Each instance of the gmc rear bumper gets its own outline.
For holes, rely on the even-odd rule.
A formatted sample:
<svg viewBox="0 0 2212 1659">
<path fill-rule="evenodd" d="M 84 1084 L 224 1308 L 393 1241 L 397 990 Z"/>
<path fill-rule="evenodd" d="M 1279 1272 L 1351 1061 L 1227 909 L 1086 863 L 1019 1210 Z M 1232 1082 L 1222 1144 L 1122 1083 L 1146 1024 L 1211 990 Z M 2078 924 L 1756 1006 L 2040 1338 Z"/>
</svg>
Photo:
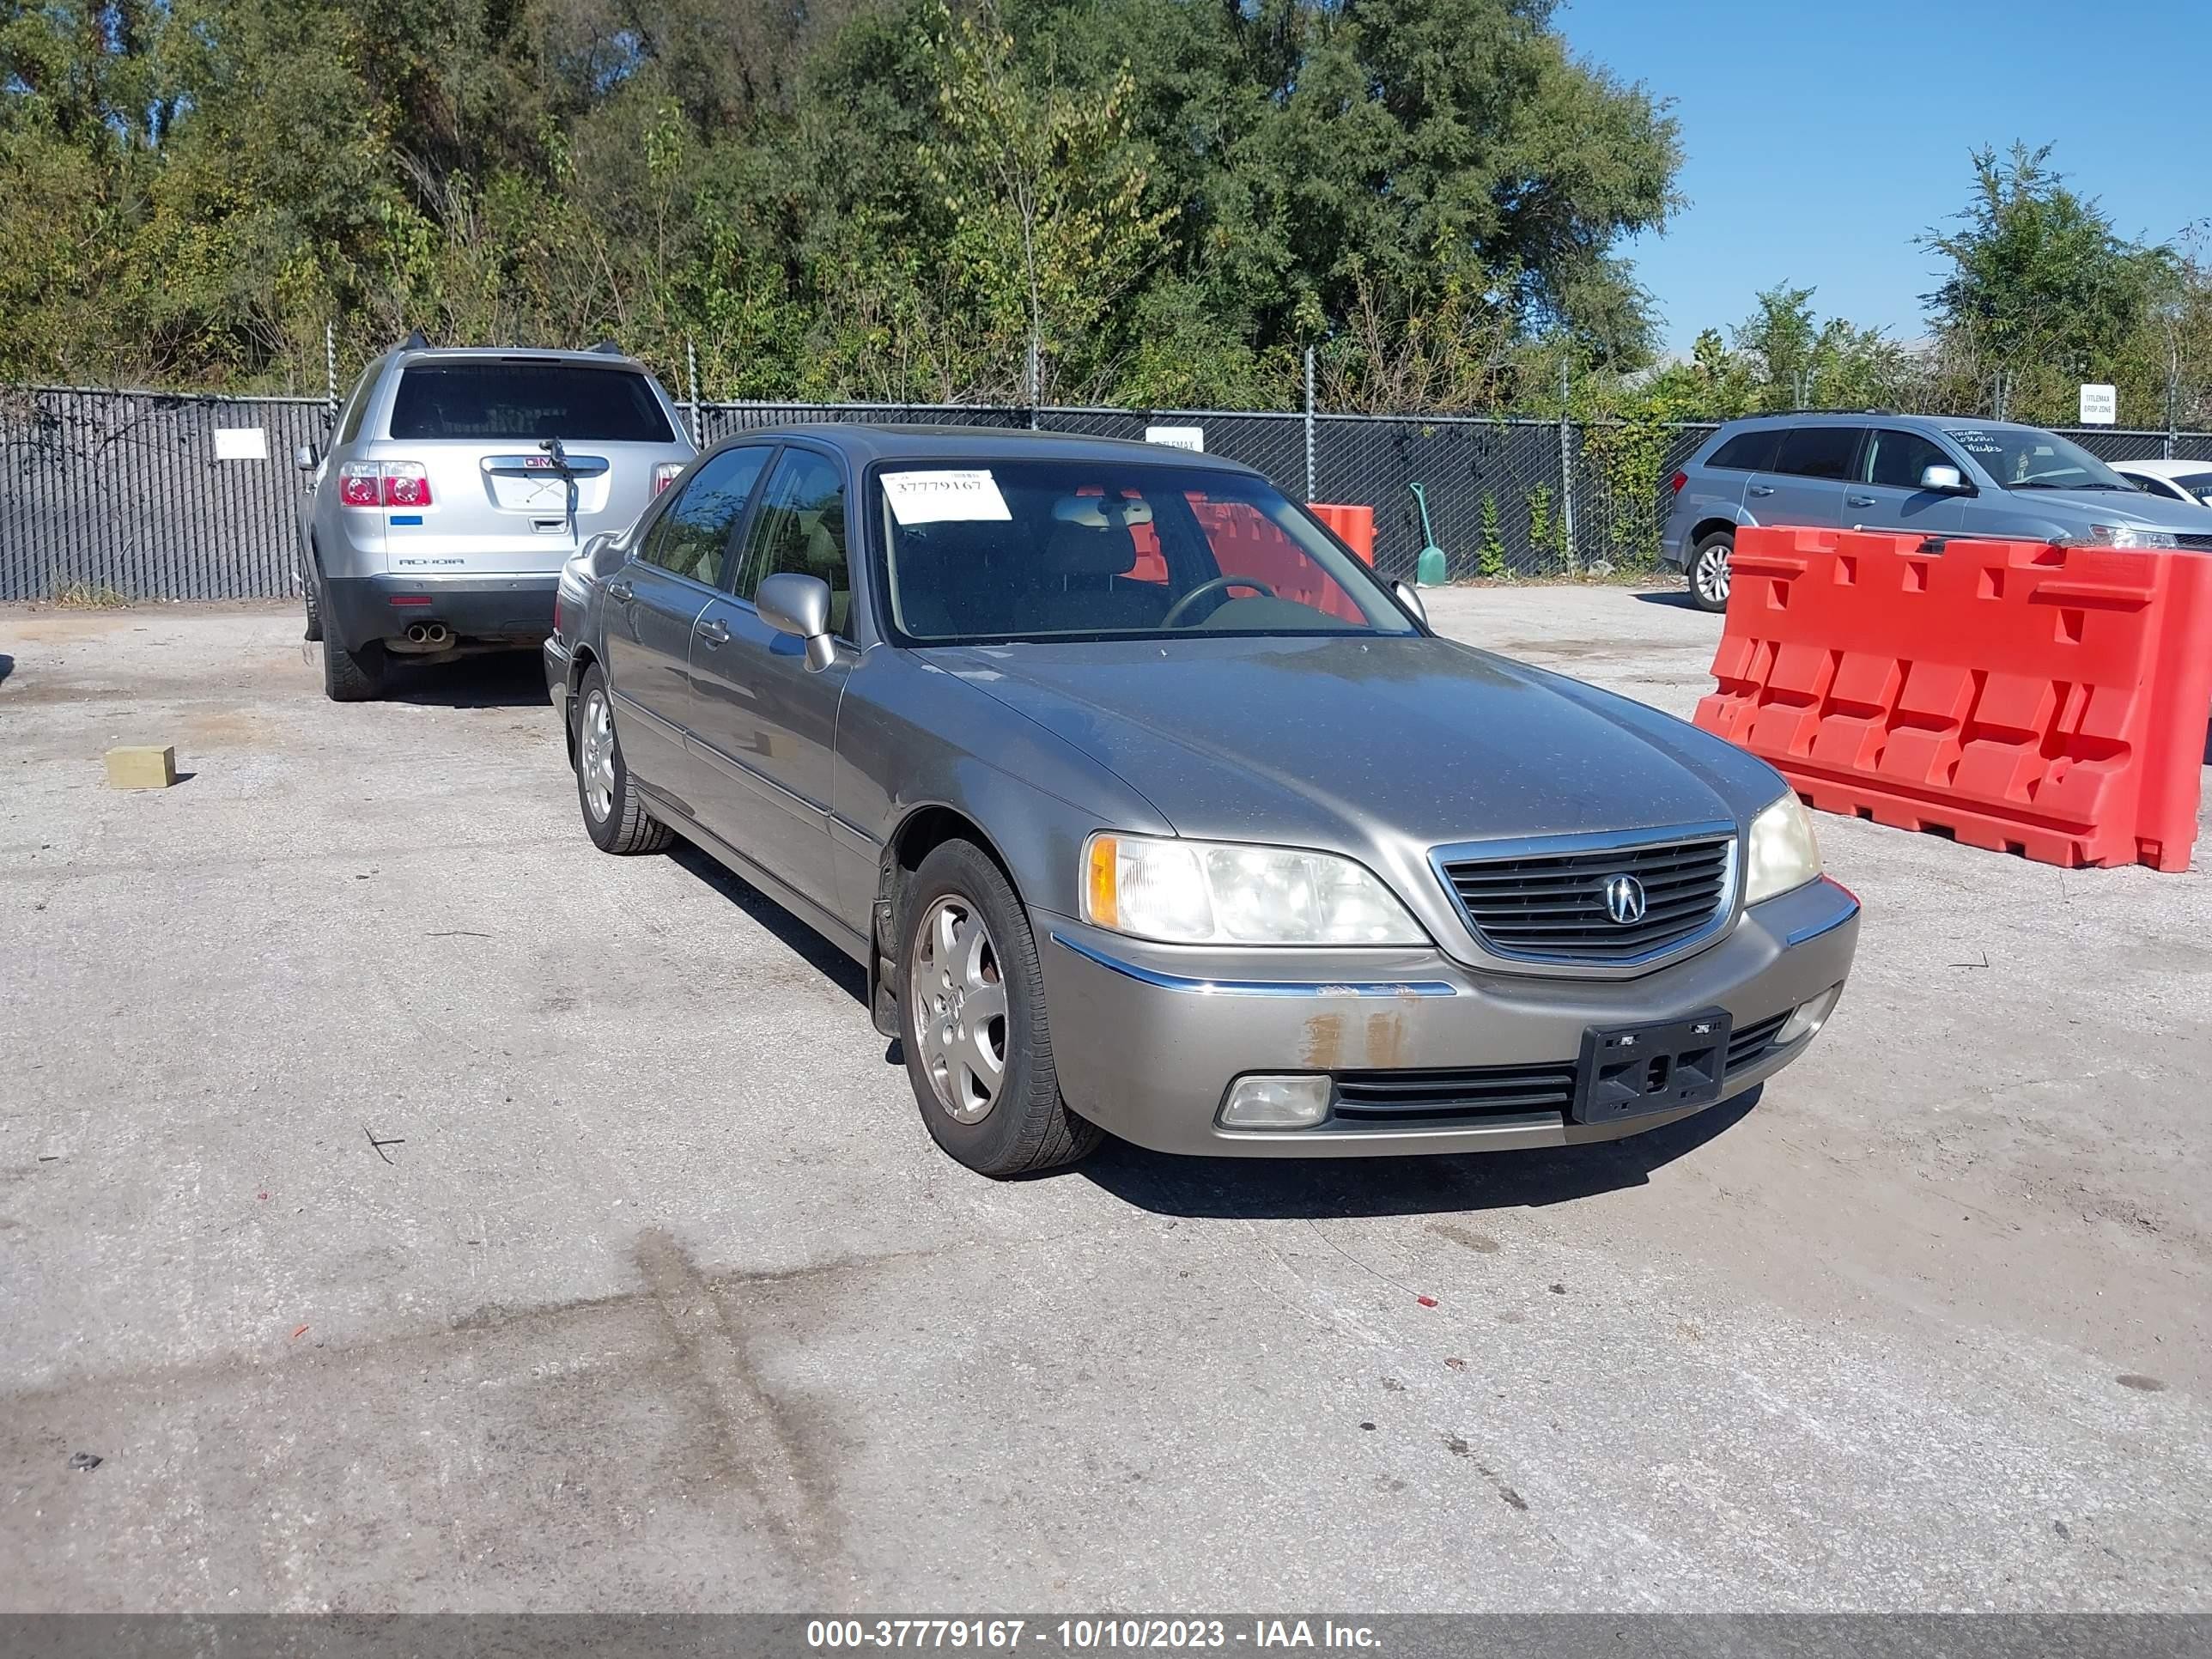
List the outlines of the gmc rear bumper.
<svg viewBox="0 0 2212 1659">
<path fill-rule="evenodd" d="M 372 641 L 404 637 L 410 624 L 441 622 L 462 640 L 532 644 L 551 635 L 557 573 L 497 577 L 433 577 L 391 575 L 322 579 L 320 608 L 325 635 L 351 651 Z"/>
</svg>

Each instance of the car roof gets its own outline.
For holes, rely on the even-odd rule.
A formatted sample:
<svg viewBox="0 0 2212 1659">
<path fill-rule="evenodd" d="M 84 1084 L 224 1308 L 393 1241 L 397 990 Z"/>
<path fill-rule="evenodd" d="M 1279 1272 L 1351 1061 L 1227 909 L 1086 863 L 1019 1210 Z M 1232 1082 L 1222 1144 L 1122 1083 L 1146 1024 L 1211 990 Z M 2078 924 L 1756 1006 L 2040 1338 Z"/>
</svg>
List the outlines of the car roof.
<svg viewBox="0 0 2212 1659">
<path fill-rule="evenodd" d="M 1735 417 L 1723 422 L 1721 430 L 1778 425 L 1795 426 L 1835 425 L 1863 426 L 1875 423 L 1947 431 L 1971 429 L 2041 431 L 2047 430 L 2021 422 L 1973 416 L 1912 414 L 1879 410 L 1807 410 L 1774 412 Z"/>
<path fill-rule="evenodd" d="M 817 422 L 790 423 L 749 429 L 729 435 L 714 448 L 793 437 L 811 438 L 841 448 L 859 465 L 904 459 L 1002 460 L 1034 459 L 1108 462 L 1146 462 L 1266 477 L 1253 467 L 1221 457 L 1132 441 L 1013 428 L 921 423 Z"/>
<path fill-rule="evenodd" d="M 2115 470 L 2124 473 L 2133 472 L 2163 478 L 2173 478 L 2212 471 L 2212 460 L 2195 461 L 2175 459 L 2147 459 L 2107 462 Z"/>
</svg>

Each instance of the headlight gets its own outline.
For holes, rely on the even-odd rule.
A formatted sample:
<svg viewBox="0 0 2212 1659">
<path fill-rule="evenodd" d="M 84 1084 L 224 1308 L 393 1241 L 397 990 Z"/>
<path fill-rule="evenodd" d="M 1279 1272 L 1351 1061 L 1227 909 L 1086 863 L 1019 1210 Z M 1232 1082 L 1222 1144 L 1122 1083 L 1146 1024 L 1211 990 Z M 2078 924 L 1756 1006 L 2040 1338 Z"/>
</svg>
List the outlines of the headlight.
<svg viewBox="0 0 2212 1659">
<path fill-rule="evenodd" d="M 2092 524 L 2080 540 L 2087 544 L 2127 549 L 2173 549 L 2179 546 L 2176 536 L 2171 532 L 2146 529 L 2133 526 Z"/>
<path fill-rule="evenodd" d="M 1172 943 L 1255 945 L 1415 945 L 1426 938 L 1395 897 L 1369 872 L 1344 857 L 1304 850 L 1098 833 L 1085 844 L 1083 919 L 1094 925 L 1131 935 Z"/>
<path fill-rule="evenodd" d="M 1821 873 L 1821 861 L 1810 817 L 1794 793 L 1786 793 L 1754 819 L 1749 832 L 1745 894 L 1747 905 L 1792 890 L 1817 878 Z"/>
</svg>

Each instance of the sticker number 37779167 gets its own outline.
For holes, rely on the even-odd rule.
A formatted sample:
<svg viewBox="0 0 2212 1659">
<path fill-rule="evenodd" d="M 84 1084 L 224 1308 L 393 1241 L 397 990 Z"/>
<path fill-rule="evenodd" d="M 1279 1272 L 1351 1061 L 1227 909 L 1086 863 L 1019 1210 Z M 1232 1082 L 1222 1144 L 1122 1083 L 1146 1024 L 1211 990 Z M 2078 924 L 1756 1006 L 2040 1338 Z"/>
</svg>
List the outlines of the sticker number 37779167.
<svg viewBox="0 0 2212 1659">
<path fill-rule="evenodd" d="M 977 469 L 889 472 L 881 480 L 892 514 L 901 526 L 910 526 L 947 521 L 1011 521 L 1011 513 L 989 470 Z"/>
</svg>

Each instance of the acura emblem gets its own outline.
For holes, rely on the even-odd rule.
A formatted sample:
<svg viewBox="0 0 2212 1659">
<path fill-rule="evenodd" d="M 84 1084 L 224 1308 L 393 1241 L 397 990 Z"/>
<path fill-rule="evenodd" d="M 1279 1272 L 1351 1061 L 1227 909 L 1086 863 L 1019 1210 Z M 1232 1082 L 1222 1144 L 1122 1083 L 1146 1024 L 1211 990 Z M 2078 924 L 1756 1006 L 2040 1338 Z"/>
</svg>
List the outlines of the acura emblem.
<svg viewBox="0 0 2212 1659">
<path fill-rule="evenodd" d="M 1632 925 L 1644 920 L 1647 908 L 1646 895 L 1641 883 L 1632 876 L 1622 872 L 1609 878 L 1604 885 L 1603 894 L 1606 913 L 1614 923 L 1624 926 Z"/>
</svg>

